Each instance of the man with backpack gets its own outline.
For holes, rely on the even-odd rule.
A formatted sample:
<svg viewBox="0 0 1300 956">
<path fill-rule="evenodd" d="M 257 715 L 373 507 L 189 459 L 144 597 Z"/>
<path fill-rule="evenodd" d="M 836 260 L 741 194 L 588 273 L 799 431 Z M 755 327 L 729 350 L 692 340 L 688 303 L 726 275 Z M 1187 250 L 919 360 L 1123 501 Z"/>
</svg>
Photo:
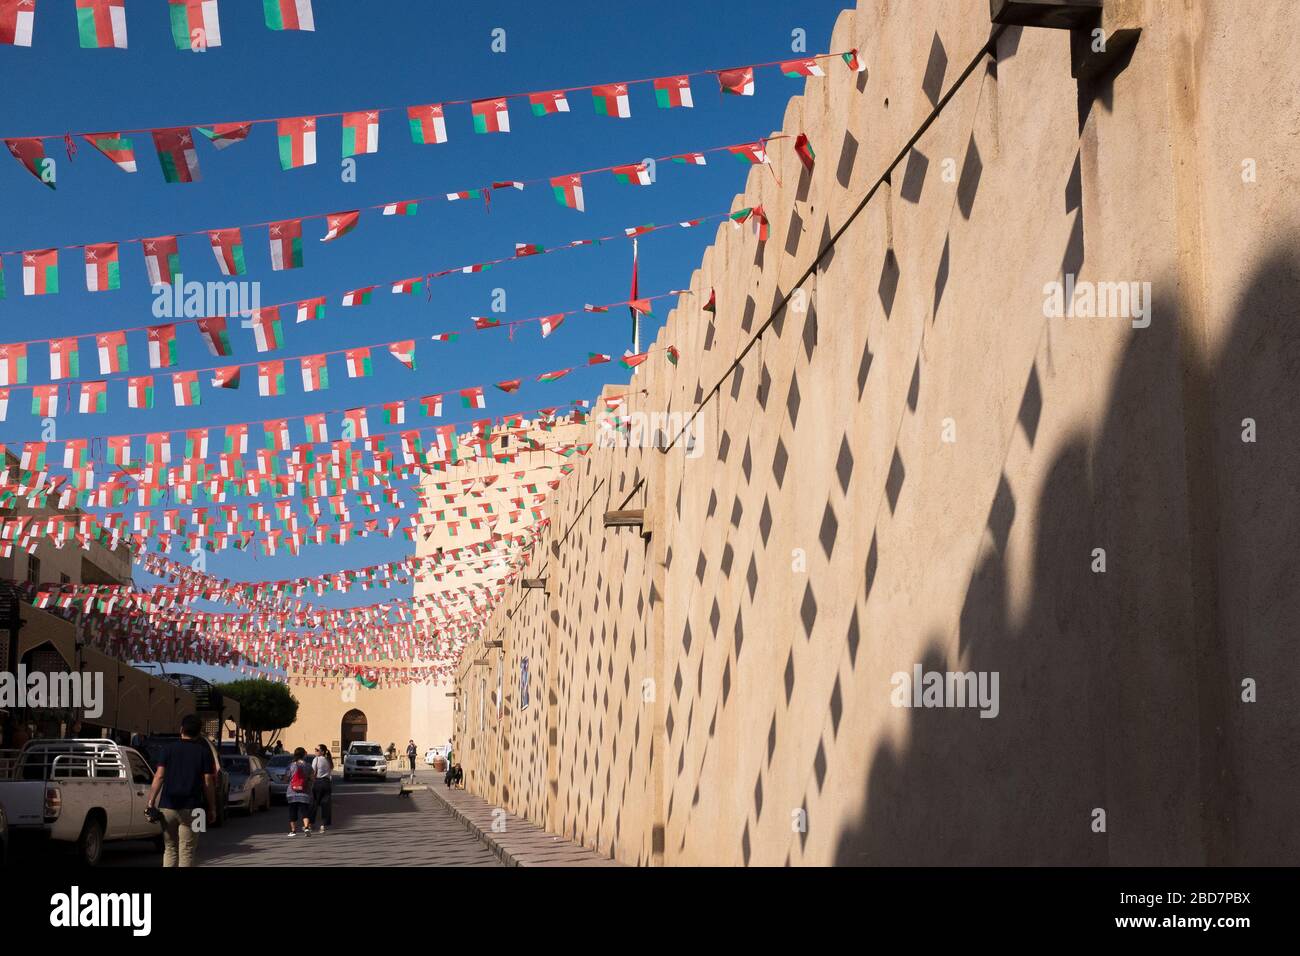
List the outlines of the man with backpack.
<svg viewBox="0 0 1300 956">
<path fill-rule="evenodd" d="M 289 837 L 297 835 L 299 821 L 302 822 L 304 836 L 311 836 L 312 770 L 306 759 L 306 750 L 299 746 L 293 753 L 293 761 L 287 770 L 286 800 L 289 811 Z"/>
</svg>

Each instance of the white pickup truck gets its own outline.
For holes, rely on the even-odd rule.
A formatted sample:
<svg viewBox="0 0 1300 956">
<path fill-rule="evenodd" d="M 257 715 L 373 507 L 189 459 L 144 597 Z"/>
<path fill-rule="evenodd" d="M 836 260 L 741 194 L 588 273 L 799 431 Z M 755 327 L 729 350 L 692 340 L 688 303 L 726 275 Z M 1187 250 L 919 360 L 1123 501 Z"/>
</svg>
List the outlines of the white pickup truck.
<svg viewBox="0 0 1300 956">
<path fill-rule="evenodd" d="M 83 863 L 92 866 L 99 864 L 106 841 L 161 838 L 161 826 L 146 819 L 145 811 L 153 771 L 137 751 L 106 739 L 39 739 L 30 741 L 7 765 L 0 783 L 0 803 L 8 819 L 11 838 L 34 833 L 56 842 L 74 844 Z"/>
</svg>

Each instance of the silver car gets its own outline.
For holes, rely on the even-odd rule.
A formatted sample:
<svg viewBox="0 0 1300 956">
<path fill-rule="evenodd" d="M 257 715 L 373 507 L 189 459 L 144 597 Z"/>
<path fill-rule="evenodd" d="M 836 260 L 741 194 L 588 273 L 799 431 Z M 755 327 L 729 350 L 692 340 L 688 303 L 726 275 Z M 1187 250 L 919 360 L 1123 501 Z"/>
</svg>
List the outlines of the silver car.
<svg viewBox="0 0 1300 956">
<path fill-rule="evenodd" d="M 268 756 L 266 760 L 265 767 L 269 780 L 270 798 L 281 802 L 285 800 L 288 782 L 288 770 L 293 761 L 293 754 L 284 753 Z"/>
<path fill-rule="evenodd" d="M 229 777 L 228 806 L 231 810 L 240 810 L 250 814 L 255 811 L 269 809 L 271 801 L 270 777 L 260 758 L 250 755 L 222 755 L 221 762 Z"/>
</svg>

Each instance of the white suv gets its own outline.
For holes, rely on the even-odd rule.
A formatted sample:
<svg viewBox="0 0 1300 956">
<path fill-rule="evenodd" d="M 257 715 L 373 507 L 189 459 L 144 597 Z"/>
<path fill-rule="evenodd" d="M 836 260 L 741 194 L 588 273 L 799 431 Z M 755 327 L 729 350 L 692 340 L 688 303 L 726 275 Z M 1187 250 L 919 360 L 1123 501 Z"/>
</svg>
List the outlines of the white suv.
<svg viewBox="0 0 1300 956">
<path fill-rule="evenodd" d="M 351 744 L 344 757 L 344 781 L 363 776 L 377 777 L 381 780 L 386 780 L 388 765 L 387 759 L 380 744 L 366 741 L 359 741 Z"/>
</svg>

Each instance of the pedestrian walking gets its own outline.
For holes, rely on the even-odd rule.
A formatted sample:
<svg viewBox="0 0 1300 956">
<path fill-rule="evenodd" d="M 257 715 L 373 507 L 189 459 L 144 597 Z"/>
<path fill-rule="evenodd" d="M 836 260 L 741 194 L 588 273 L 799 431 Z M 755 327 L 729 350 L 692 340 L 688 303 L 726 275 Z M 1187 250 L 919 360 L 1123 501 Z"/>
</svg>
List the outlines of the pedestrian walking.
<svg viewBox="0 0 1300 956">
<path fill-rule="evenodd" d="M 209 745 L 200 738 L 201 724 L 196 715 L 190 714 L 181 719 L 180 739 L 164 749 L 157 759 L 157 765 L 146 806 L 146 813 L 152 820 L 160 811 L 164 842 L 163 867 L 193 867 L 195 861 L 198 833 L 206 830 L 206 825 L 197 831 L 193 828 L 196 814 L 201 810 L 206 810 L 208 822 L 216 818 L 216 768 Z"/>
<path fill-rule="evenodd" d="M 298 747 L 293 752 L 293 761 L 287 770 L 288 780 L 286 791 L 286 800 L 289 811 L 289 837 L 297 835 L 299 821 L 301 821 L 303 835 L 311 836 L 312 770 L 306 759 L 307 755 L 304 748 Z"/>
<path fill-rule="evenodd" d="M 410 771 L 413 776 L 416 766 L 417 748 L 415 743 L 412 738 L 408 743 L 406 750 Z"/>
<path fill-rule="evenodd" d="M 316 819 L 319 833 L 325 833 L 327 826 L 332 826 L 332 760 L 329 750 L 324 744 L 319 744 L 311 765 L 313 775 L 311 819 Z"/>
</svg>

